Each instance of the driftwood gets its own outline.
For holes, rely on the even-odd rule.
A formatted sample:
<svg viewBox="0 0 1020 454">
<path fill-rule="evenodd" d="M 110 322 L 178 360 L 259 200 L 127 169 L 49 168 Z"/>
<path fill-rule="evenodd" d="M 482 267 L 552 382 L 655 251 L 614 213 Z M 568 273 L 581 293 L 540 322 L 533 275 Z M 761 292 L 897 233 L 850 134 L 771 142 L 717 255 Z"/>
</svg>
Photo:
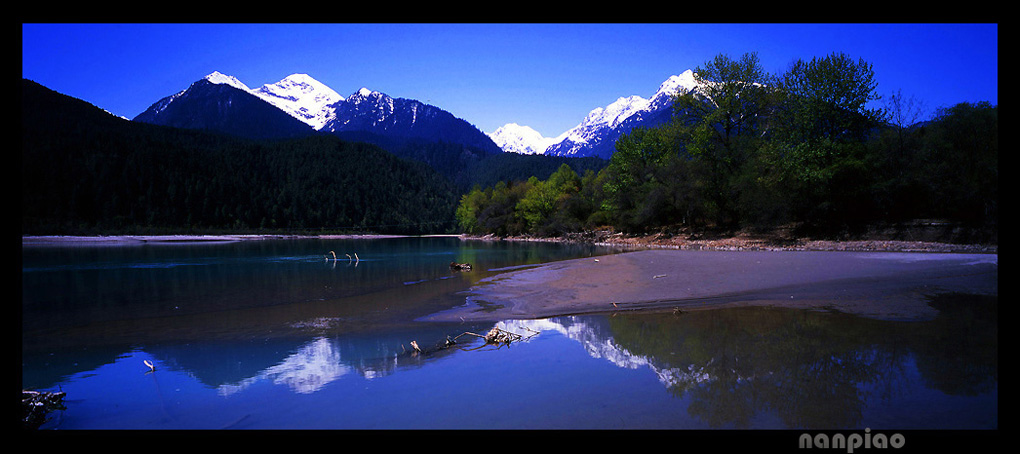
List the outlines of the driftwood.
<svg viewBox="0 0 1020 454">
<path fill-rule="evenodd" d="M 65 410 L 66 408 L 63 404 L 63 400 L 65 396 L 65 392 L 41 392 L 37 391 L 23 390 L 22 399 L 23 427 L 27 429 L 36 429 L 48 420 L 46 416 L 48 412 L 56 410 Z"/>
<path fill-rule="evenodd" d="M 461 263 L 451 262 L 450 265 L 450 269 L 456 271 L 469 271 L 473 268 L 472 267 L 470 263 Z"/>
<path fill-rule="evenodd" d="M 509 347 L 511 343 L 526 339 L 538 334 L 538 331 L 530 330 L 533 334 L 526 337 L 519 334 L 493 327 L 490 331 L 483 335 L 471 332 L 464 332 L 454 337 L 447 336 L 445 340 L 436 345 L 433 349 L 423 350 L 416 341 L 410 341 L 412 351 L 408 352 L 408 350 L 401 346 L 405 353 L 409 353 L 415 356 L 423 354 L 428 354 L 436 351 L 448 349 L 458 344 L 458 339 L 466 335 L 477 337 L 483 339 L 484 343 L 476 349 L 494 345 L 498 348 L 505 346 Z"/>
<path fill-rule="evenodd" d="M 494 327 L 484 335 L 480 335 L 472 332 L 465 332 L 452 339 L 455 341 L 461 336 L 468 335 L 482 338 L 485 342 L 482 346 L 495 345 L 498 347 L 504 346 L 508 346 L 512 343 L 520 340 L 525 339 L 523 335 L 500 329 L 499 327 Z M 535 334 L 531 334 L 529 338 Z"/>
</svg>

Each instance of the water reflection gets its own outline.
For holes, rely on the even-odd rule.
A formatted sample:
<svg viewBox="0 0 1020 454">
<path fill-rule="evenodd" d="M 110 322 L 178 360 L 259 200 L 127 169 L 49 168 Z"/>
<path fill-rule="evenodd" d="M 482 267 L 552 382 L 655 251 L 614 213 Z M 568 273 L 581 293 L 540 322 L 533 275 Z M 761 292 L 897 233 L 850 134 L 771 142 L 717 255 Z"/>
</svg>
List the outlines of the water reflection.
<svg viewBox="0 0 1020 454">
<path fill-rule="evenodd" d="M 390 375 L 402 367 L 419 367 L 429 360 L 438 358 L 453 352 L 429 348 L 426 354 L 417 354 L 409 344 L 416 340 L 425 349 L 433 339 L 444 339 L 450 332 L 467 326 L 449 327 L 440 324 L 411 329 L 407 328 L 366 333 L 324 334 L 332 331 L 327 329 L 307 340 L 299 342 L 292 338 L 277 339 L 270 341 L 253 341 L 189 344 L 155 345 L 146 348 L 146 352 L 158 360 L 165 368 L 184 371 L 222 396 L 237 394 L 258 383 L 264 382 L 282 386 L 296 393 L 305 394 L 317 392 L 330 383 L 349 375 L 355 375 L 368 380 Z"/>
<path fill-rule="evenodd" d="M 491 382 L 466 383 L 462 380 L 439 393 L 419 392 L 411 402 L 404 396 L 389 397 L 352 388 L 350 384 L 425 373 L 447 380 L 457 380 L 456 371 L 468 364 L 481 376 L 497 374 L 500 384 L 536 382 L 545 385 L 517 398 L 540 410 L 550 396 L 569 395 L 586 388 L 595 401 L 611 402 L 619 398 L 619 389 L 602 390 L 609 374 L 584 372 L 569 380 L 559 378 L 573 375 L 566 368 L 599 369 L 564 356 L 564 343 L 574 344 L 589 363 L 608 363 L 621 370 L 633 371 L 623 386 L 639 390 L 646 384 L 640 377 L 651 372 L 664 396 L 648 391 L 629 405 L 646 406 L 633 410 L 655 415 L 679 404 L 684 418 L 655 422 L 666 427 L 832 429 L 863 428 L 997 428 L 997 298 L 962 295 L 944 295 L 931 301 L 941 312 L 935 319 L 921 322 L 885 321 L 817 311 L 754 307 L 671 313 L 562 317 L 552 319 L 505 321 L 495 325 L 516 333 L 539 333 L 528 340 L 492 356 L 479 352 L 480 341 L 471 337 L 451 348 L 429 348 L 463 331 L 484 332 L 493 325 L 440 324 L 422 323 L 402 329 L 346 334 L 325 329 L 308 337 L 288 336 L 275 339 L 150 345 L 119 354 L 109 362 L 63 380 L 63 388 L 77 394 L 75 382 L 94 380 L 105 383 L 127 381 L 144 370 L 138 357 L 152 358 L 166 395 L 168 387 L 185 388 L 167 373 L 188 377 L 220 398 L 263 401 L 267 409 L 292 406 L 285 394 L 267 398 L 263 384 L 327 402 L 342 399 L 364 407 L 391 401 L 430 416 L 430 423 L 442 427 L 460 427 L 455 417 L 434 413 L 436 407 L 479 405 L 472 399 L 480 394 L 492 399 Z M 614 424 L 614 415 L 573 411 L 584 418 L 556 422 L 568 427 L 599 427 Z M 306 407 L 301 424 L 314 424 L 325 415 L 334 419 L 340 414 L 324 405 Z M 171 410 L 181 422 L 196 417 L 195 410 L 168 406 L 161 394 L 159 411 Z M 130 357 L 132 372 L 104 378 L 108 366 Z M 98 402 L 121 399 L 104 393 L 80 398 Z M 195 391 L 198 412 L 207 412 L 208 401 Z M 500 423 L 526 427 L 529 416 Z M 408 345 L 416 339 L 426 352 L 417 354 Z"/>
<path fill-rule="evenodd" d="M 946 294 L 930 300 L 939 316 L 923 322 L 885 321 L 836 313 L 763 307 L 506 321 L 495 325 L 513 332 L 540 334 L 492 355 L 470 336 L 451 349 L 432 347 L 466 331 L 485 333 L 493 324 L 413 322 L 421 315 L 458 305 L 456 294 L 499 269 L 589 253 L 498 244 L 473 245 L 416 239 L 385 244 L 277 242 L 138 248 L 51 249 L 26 253 L 23 276 L 23 387 L 68 391 L 68 417 L 50 428 L 220 428 L 482 427 L 619 428 L 626 411 L 630 428 L 997 428 L 997 297 Z M 324 260 L 327 251 L 358 251 L 360 263 Z M 485 264 L 470 273 L 450 273 L 450 261 Z M 499 420 L 485 419 L 489 410 L 508 406 L 528 411 L 502 413 Z M 142 359 L 156 363 L 157 372 L 147 375 Z M 409 342 L 416 341 L 426 352 L 414 353 Z"/>
<path fill-rule="evenodd" d="M 924 322 L 897 322 L 860 318 L 842 314 L 770 308 L 744 308 L 690 312 L 679 315 L 632 315 L 606 318 L 603 325 L 588 325 L 598 317 L 555 319 L 562 333 L 582 343 L 593 357 L 603 358 L 626 368 L 649 367 L 674 397 L 689 399 L 688 414 L 714 427 L 751 428 L 758 416 L 767 413 L 778 417 L 785 428 L 826 429 L 867 427 L 864 415 L 870 408 L 920 389 L 936 390 L 950 396 L 996 396 L 997 392 L 997 297 L 965 295 L 940 295 L 930 303 L 941 311 L 936 319 Z M 980 420 L 926 421 L 942 428 L 997 428 L 996 408 L 987 408 Z M 920 374 L 918 382 L 909 375 L 914 368 Z M 921 403 L 916 410 L 921 413 L 926 410 Z M 925 420 L 922 413 L 912 417 Z"/>
</svg>

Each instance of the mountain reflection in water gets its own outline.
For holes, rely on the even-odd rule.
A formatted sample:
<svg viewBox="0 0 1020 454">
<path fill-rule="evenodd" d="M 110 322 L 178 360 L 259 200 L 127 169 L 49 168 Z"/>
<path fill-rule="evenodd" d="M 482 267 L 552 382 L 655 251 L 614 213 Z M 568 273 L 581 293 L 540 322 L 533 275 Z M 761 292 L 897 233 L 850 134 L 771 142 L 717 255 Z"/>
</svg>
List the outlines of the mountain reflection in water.
<svg viewBox="0 0 1020 454">
<path fill-rule="evenodd" d="M 500 322 L 494 325 L 525 337 L 509 345 L 488 345 L 466 333 L 485 334 L 492 322 L 423 322 L 418 318 L 465 303 L 465 290 L 504 269 L 617 252 L 608 248 L 531 243 L 470 242 L 452 238 L 408 238 L 366 241 L 277 241 L 154 246 L 22 248 L 22 387 L 66 392 L 65 409 L 54 413 L 42 429 L 830 429 L 997 429 L 997 296 L 942 294 L 929 301 L 939 315 L 927 321 L 886 321 L 828 312 L 760 307 L 575 316 Z M 326 260 L 325 252 L 359 252 L 360 262 Z M 471 272 L 451 272 L 449 262 L 476 264 Z M 156 364 L 152 373 L 143 361 Z"/>
<path fill-rule="evenodd" d="M 643 357 L 673 395 L 690 399 L 689 414 L 713 427 L 753 428 L 755 417 L 765 412 L 773 414 L 788 428 L 830 429 L 884 426 L 868 414 L 870 409 L 924 387 L 951 396 L 993 396 L 997 395 L 997 298 L 968 295 L 942 295 L 931 302 L 941 312 L 936 319 L 924 322 L 889 322 L 840 314 L 768 308 L 743 308 L 685 313 L 674 318 L 639 315 L 609 319 L 614 344 L 633 362 L 632 356 Z M 950 419 L 930 423 L 953 428 L 997 427 L 996 410 L 993 406 L 978 421 L 947 414 Z M 917 407 L 910 410 L 928 414 L 943 412 L 947 409 Z M 888 419 L 886 424 L 915 424 L 907 420 Z M 922 420 L 926 417 L 915 413 L 913 419 Z"/>
<path fill-rule="evenodd" d="M 944 295 L 931 301 L 941 312 L 934 320 L 919 322 L 884 321 L 821 311 L 752 307 L 673 313 L 583 316 L 500 322 L 497 327 L 519 333 L 539 333 L 516 344 L 483 348 L 480 339 L 470 337 L 449 348 L 430 348 L 463 331 L 484 332 L 493 325 L 435 324 L 354 335 L 328 334 L 328 330 L 302 341 L 292 338 L 259 341 L 158 345 L 121 355 L 115 372 L 98 369 L 63 380 L 62 390 L 81 399 L 119 401 L 139 398 L 106 392 L 81 395 L 74 382 L 90 380 L 133 381 L 141 377 L 141 357 L 152 358 L 158 365 L 152 380 L 193 381 L 193 402 L 170 405 L 179 418 L 204 421 L 192 413 L 214 410 L 225 414 L 212 428 L 222 427 L 227 419 L 244 419 L 237 428 L 507 428 L 775 428 L 834 429 L 997 428 L 997 302 L 995 297 Z M 65 417 L 59 428 L 91 427 L 87 420 Z M 501 408 L 499 421 L 484 418 L 484 408 Z M 281 409 L 291 412 L 286 423 L 270 415 Z M 425 352 L 413 352 L 408 342 L 416 338 Z M 165 426 L 165 421 L 143 427 L 188 428 L 193 426 Z M 624 422 L 617 408 L 627 407 L 631 413 Z M 111 424 L 132 427 L 136 424 L 115 419 Z M 534 412 L 552 413 L 546 421 Z M 420 419 L 398 416 L 401 411 Z M 511 409 L 532 408 L 524 414 Z M 258 410 L 247 408 L 258 400 Z"/>
</svg>

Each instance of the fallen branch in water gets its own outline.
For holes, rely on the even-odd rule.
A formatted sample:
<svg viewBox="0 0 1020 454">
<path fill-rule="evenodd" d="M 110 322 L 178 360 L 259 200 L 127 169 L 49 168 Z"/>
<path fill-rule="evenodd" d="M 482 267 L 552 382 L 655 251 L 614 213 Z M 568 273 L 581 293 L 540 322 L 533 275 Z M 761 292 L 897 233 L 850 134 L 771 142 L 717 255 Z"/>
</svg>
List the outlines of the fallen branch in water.
<svg viewBox="0 0 1020 454">
<path fill-rule="evenodd" d="M 458 339 L 463 336 L 467 335 L 477 337 L 483 339 L 484 343 L 477 348 L 494 345 L 498 348 L 536 335 L 540 332 L 525 327 L 525 329 L 534 333 L 526 337 L 519 334 L 493 327 L 489 332 L 484 335 L 471 332 L 464 332 L 452 338 L 448 336 L 432 350 L 424 350 L 420 348 L 416 341 L 410 341 L 412 348 L 411 355 L 427 354 L 432 352 L 446 349 L 458 344 Z M 408 353 L 408 350 L 404 348 L 401 344 L 404 354 Z"/>
<path fill-rule="evenodd" d="M 503 330 L 497 327 L 493 327 L 489 332 L 484 335 L 480 335 L 472 332 L 465 332 L 454 338 L 454 340 L 464 335 L 470 335 L 484 339 L 486 345 L 493 344 L 498 346 L 505 345 L 509 346 L 513 342 L 523 339 L 522 335 Z M 539 332 L 535 331 L 533 332 L 536 334 Z"/>
</svg>

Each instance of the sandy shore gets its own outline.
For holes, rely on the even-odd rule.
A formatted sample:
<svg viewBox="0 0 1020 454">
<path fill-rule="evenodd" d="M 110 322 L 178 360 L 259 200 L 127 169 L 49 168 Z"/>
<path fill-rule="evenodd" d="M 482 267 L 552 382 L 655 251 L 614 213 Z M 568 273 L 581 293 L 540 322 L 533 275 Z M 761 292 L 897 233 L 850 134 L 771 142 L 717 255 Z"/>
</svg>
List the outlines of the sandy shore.
<svg viewBox="0 0 1020 454">
<path fill-rule="evenodd" d="M 833 310 L 882 319 L 920 320 L 932 318 L 937 312 L 927 304 L 927 296 L 943 292 L 958 292 L 997 295 L 997 254 L 817 251 L 706 251 L 653 249 L 598 257 L 563 261 L 503 273 L 482 281 L 468 292 L 464 306 L 430 316 L 428 320 L 499 320 L 515 318 L 542 318 L 562 315 L 653 310 L 683 312 L 741 305 L 758 305 Z"/>
</svg>

